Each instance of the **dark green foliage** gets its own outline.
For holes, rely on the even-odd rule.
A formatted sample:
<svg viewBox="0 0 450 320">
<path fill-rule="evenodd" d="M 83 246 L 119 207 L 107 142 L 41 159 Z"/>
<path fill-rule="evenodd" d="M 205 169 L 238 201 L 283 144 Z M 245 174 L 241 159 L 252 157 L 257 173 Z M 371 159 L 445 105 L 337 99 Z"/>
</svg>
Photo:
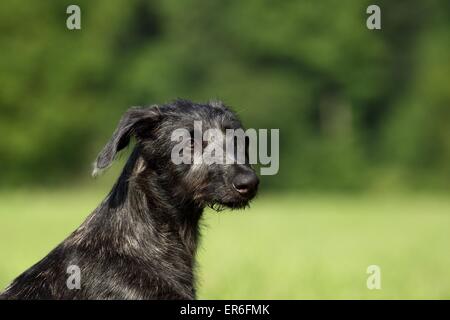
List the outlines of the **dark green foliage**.
<svg viewBox="0 0 450 320">
<path fill-rule="evenodd" d="M 248 128 L 280 128 L 280 170 L 277 176 L 263 178 L 263 187 L 284 188 L 361 190 L 376 187 L 401 186 L 450 188 L 450 46 L 449 41 L 450 13 L 448 1 L 376 1 L 382 11 L 382 30 L 372 31 L 366 28 L 366 8 L 372 1 L 349 0 L 297 1 L 199 1 L 154 1 L 126 0 L 76 1 L 82 11 L 82 30 L 69 32 L 65 27 L 67 1 L 21 1 L 5 0 L 0 3 L 0 158 L 2 184 L 55 183 L 83 172 L 88 175 L 88 167 L 114 128 L 120 116 L 129 106 L 162 103 L 177 97 L 201 101 L 218 98 L 235 107 Z"/>
</svg>

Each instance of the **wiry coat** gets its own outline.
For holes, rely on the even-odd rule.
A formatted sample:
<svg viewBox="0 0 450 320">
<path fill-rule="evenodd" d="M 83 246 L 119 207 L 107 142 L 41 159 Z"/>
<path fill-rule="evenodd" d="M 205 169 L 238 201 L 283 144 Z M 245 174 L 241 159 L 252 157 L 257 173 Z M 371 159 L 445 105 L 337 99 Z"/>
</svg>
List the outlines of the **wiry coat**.
<svg viewBox="0 0 450 320">
<path fill-rule="evenodd" d="M 0 297 L 4 299 L 195 299 L 194 269 L 195 265 L 195 255 L 199 237 L 199 223 L 204 207 L 217 205 L 238 208 L 246 206 L 256 190 L 248 197 L 242 197 L 231 191 L 229 185 L 235 166 L 212 166 L 194 169 L 187 165 L 174 165 L 170 160 L 170 131 L 178 127 L 189 127 L 194 119 L 205 121 L 212 126 L 240 127 L 240 123 L 232 112 L 220 103 L 196 104 L 186 101 L 177 101 L 171 104 L 146 108 L 132 108 L 124 115 L 110 141 L 97 158 L 96 169 L 104 169 L 110 165 L 118 152 L 128 144 L 131 136 L 135 137 L 137 143 L 118 180 L 107 197 L 82 225 L 43 259 L 15 279 Z M 79 289 L 69 289 L 67 285 L 67 268 L 72 265 L 79 266 L 81 273 L 81 285 Z M 246 170 L 251 170 L 247 164 Z"/>
</svg>

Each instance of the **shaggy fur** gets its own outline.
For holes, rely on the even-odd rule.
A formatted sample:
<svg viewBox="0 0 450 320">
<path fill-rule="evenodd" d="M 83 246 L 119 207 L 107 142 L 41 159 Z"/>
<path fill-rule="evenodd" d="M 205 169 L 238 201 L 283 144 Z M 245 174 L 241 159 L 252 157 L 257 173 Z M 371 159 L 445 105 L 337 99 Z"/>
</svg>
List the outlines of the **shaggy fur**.
<svg viewBox="0 0 450 320">
<path fill-rule="evenodd" d="M 241 124 L 234 113 L 221 103 L 196 104 L 185 100 L 178 100 L 171 104 L 141 108 L 132 108 L 125 113 L 111 139 L 96 159 L 94 174 L 110 166 L 119 151 L 128 145 L 131 137 L 136 138 L 136 144 L 118 180 L 107 197 L 82 225 L 44 258 L 13 281 L 0 298 L 5 299 L 195 299 L 194 267 L 196 250 L 199 237 L 199 223 L 205 206 L 237 208 L 244 208 L 256 193 L 258 180 L 250 165 L 176 165 L 171 162 L 170 153 L 174 143 L 170 137 L 175 128 L 185 128 L 192 132 L 194 120 L 201 120 L 205 129 L 217 128 L 223 131 L 227 128 L 241 128 Z M 69 289 L 66 283 L 69 276 L 66 269 L 71 265 L 77 265 L 81 271 L 81 289 Z M 245 193 L 241 194 L 232 180 L 244 175 L 250 183 Z"/>
</svg>

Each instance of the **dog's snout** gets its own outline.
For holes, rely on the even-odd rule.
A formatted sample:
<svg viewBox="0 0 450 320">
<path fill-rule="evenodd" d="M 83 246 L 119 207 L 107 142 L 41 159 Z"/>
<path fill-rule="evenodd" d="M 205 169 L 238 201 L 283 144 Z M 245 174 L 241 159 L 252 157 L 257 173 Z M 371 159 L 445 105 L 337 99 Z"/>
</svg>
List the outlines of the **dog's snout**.
<svg viewBox="0 0 450 320">
<path fill-rule="evenodd" d="M 254 193 L 259 183 L 259 180 L 256 174 L 252 171 L 244 173 L 240 173 L 235 176 L 233 180 L 233 186 L 241 195 L 245 195 Z"/>
</svg>

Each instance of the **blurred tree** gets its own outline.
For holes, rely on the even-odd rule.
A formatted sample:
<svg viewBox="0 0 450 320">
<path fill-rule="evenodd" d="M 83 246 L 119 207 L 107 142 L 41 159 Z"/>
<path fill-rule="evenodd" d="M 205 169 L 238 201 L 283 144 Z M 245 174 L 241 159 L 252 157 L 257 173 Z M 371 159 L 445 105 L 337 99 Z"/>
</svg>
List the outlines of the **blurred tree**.
<svg viewBox="0 0 450 320">
<path fill-rule="evenodd" d="M 161 103 L 179 97 L 202 101 L 218 97 L 233 106 L 250 128 L 280 128 L 280 173 L 276 176 L 264 178 L 264 185 L 276 188 L 333 189 L 359 190 L 389 181 L 393 172 L 400 184 L 450 188 L 449 69 L 449 3 L 443 0 L 421 1 L 378 1 L 382 14 L 382 29 L 374 31 L 366 29 L 366 8 L 372 2 L 355 0 L 339 1 L 224 1 L 126 0 L 76 1 L 82 11 L 82 30 L 69 31 L 65 26 L 67 1 L 27 2 L 5 0 L 0 5 L 0 48 L 2 55 L 0 62 L 0 158 L 3 184 L 54 183 L 85 170 L 113 129 L 121 114 L 128 106 Z"/>
</svg>

